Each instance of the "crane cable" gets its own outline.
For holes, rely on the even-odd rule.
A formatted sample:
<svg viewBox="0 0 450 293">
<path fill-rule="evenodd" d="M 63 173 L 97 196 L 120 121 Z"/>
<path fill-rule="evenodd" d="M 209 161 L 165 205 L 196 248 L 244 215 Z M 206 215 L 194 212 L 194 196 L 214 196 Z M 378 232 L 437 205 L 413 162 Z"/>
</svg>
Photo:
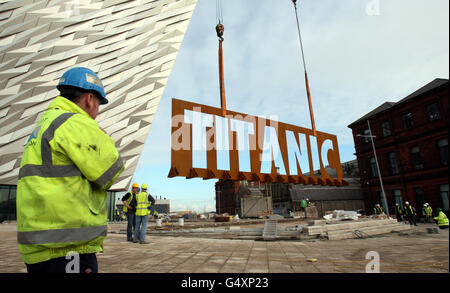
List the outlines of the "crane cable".
<svg viewBox="0 0 450 293">
<path fill-rule="evenodd" d="M 216 0 L 216 22 L 218 23 L 216 27 L 216 31 L 217 35 L 222 42 L 224 40 L 222 36 L 223 36 L 224 28 L 223 21 L 223 17 L 222 0 Z"/>
<path fill-rule="evenodd" d="M 222 4 L 222 0 L 216 0 L 216 22 L 222 24 L 223 24 L 223 13 Z"/>
<path fill-rule="evenodd" d="M 223 53 L 222 42 L 224 41 L 223 37 L 224 29 L 223 23 L 222 0 L 216 0 L 216 19 L 218 23 L 216 27 L 216 32 L 219 39 L 219 49 L 218 53 L 219 61 L 219 81 L 220 89 L 221 105 L 222 117 L 226 117 L 226 104 L 225 89 L 224 78 L 223 57 Z"/>
<path fill-rule="evenodd" d="M 292 0 L 292 1 L 294 5 L 296 17 L 298 31 L 300 46 L 302 55 L 303 65 L 306 73 L 306 64 L 304 55 L 304 51 L 302 42 L 302 38 L 301 34 L 299 21 L 297 9 L 296 0 Z"/>
<path fill-rule="evenodd" d="M 302 57 L 304 70 L 305 72 L 305 79 L 307 94 L 309 106 L 311 121 L 312 128 L 314 137 L 318 135 L 317 134 L 315 126 L 313 110 L 312 105 L 311 96 L 309 87 L 308 74 L 307 76 L 306 64 L 304 55 L 304 51 L 303 47 L 301 34 L 299 20 L 297 9 L 297 0 L 292 0 L 295 9 L 295 13 L 296 17 L 298 31 Z"/>
</svg>

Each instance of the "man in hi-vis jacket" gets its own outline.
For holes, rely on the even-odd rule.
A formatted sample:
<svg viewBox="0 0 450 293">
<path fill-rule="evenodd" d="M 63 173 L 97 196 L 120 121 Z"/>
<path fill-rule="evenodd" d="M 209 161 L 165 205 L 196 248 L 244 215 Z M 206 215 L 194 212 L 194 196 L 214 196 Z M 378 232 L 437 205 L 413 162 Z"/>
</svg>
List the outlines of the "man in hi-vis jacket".
<svg viewBox="0 0 450 293">
<path fill-rule="evenodd" d="M 98 271 L 96 252 L 103 252 L 103 242 L 107 232 L 107 217 L 105 205 L 106 191 L 125 168 L 114 142 L 98 124 L 95 120 L 98 114 L 100 104 L 108 104 L 101 79 L 91 70 L 80 66 L 66 71 L 60 80 L 57 88 L 61 95 L 55 98 L 44 113 L 29 138 L 24 151 L 20 167 L 17 189 L 17 214 L 18 248 L 29 272 L 79 272 L 86 273 Z"/>
</svg>

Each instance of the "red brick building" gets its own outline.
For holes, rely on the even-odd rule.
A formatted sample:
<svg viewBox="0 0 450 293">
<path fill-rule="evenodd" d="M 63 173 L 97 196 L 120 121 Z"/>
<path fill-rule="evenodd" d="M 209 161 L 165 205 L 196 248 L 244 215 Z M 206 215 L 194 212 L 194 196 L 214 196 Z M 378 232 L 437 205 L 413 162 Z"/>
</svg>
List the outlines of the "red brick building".
<svg viewBox="0 0 450 293">
<path fill-rule="evenodd" d="M 449 178 L 448 155 L 449 117 L 449 79 L 436 79 L 397 102 L 387 102 L 383 104 L 348 126 L 352 129 L 366 208 L 369 212 L 376 203 L 382 204 L 381 197 L 381 189 L 373 150 L 370 138 L 357 136 L 358 134 L 369 135 L 368 122 L 369 122 L 374 141 L 383 184 L 391 214 L 396 203 L 403 204 L 407 200 L 415 207 L 419 215 L 424 203 L 428 203 L 432 206 L 434 211 L 440 206 L 448 215 L 449 205 Z"/>
<path fill-rule="evenodd" d="M 216 212 L 220 214 L 227 213 L 231 215 L 235 215 L 237 213 L 236 208 L 236 199 L 240 185 L 240 181 L 226 180 L 218 180 L 215 185 L 216 193 Z"/>
</svg>

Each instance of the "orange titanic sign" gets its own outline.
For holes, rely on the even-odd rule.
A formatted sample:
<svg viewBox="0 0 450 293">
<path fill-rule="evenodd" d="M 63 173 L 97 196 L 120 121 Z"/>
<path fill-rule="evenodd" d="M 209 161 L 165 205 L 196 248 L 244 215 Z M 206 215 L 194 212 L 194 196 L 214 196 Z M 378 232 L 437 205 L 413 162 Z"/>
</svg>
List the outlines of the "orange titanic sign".
<svg viewBox="0 0 450 293">
<path fill-rule="evenodd" d="M 244 180 L 252 181 L 315 184 L 335 186 L 348 185 L 343 179 L 343 174 L 339 154 L 337 139 L 335 135 L 317 131 L 317 135 L 310 129 L 279 122 L 273 117 L 254 116 L 227 110 L 224 118 L 221 109 L 176 99 L 172 99 L 171 167 L 168 177 L 182 176 L 188 178 Z M 327 165 L 336 171 L 333 178 L 325 169 Z M 314 175 L 314 169 L 320 168 L 320 177 Z"/>
</svg>

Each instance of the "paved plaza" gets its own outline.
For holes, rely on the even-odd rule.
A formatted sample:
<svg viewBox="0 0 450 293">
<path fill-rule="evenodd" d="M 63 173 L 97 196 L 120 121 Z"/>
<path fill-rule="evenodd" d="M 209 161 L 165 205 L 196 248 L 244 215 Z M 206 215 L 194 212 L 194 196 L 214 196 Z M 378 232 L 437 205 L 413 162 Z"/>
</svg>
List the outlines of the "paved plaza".
<svg viewBox="0 0 450 293">
<path fill-rule="evenodd" d="M 127 242 L 125 234 L 109 233 L 104 243 L 104 253 L 98 253 L 99 272 L 104 273 L 340 273 L 364 273 L 369 262 L 366 258 L 367 252 L 376 251 L 380 258 L 380 273 L 449 273 L 449 230 L 440 231 L 440 234 L 428 234 L 426 229 L 437 225 L 429 224 L 420 224 L 407 233 L 393 233 L 362 239 L 350 239 L 337 241 L 321 240 L 293 240 L 265 241 L 184 237 L 176 237 L 147 235 L 148 244 L 144 245 Z M 0 273 L 22 273 L 26 270 L 17 249 L 15 223 L 0 224 Z M 308 261 L 316 258 L 315 262 Z"/>
</svg>

